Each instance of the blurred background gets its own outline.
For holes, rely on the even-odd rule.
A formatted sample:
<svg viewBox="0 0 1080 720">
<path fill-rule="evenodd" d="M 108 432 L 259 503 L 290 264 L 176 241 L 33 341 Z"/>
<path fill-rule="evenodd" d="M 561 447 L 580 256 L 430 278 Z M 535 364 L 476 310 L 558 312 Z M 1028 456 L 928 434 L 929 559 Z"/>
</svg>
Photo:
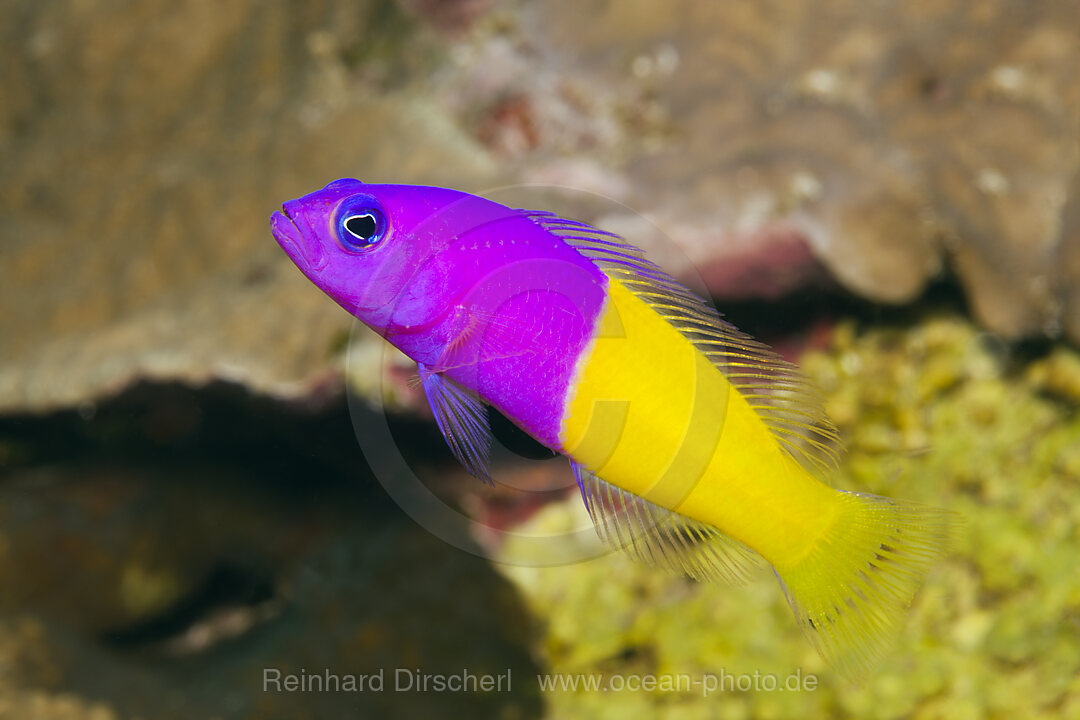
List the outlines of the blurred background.
<svg viewBox="0 0 1080 720">
<path fill-rule="evenodd" d="M 480 0 L 1 1 L 0 6 L 0 714 L 0 718 L 249 718 L 393 715 L 509 718 L 1080 717 L 1080 417 L 1080 38 L 1076 3 L 996 0 L 889 3 L 837 0 L 740 3 Z M 849 448 L 841 485 L 956 509 L 967 518 L 956 555 L 935 569 L 894 652 L 863 688 L 834 676 L 802 638 L 771 575 L 739 588 L 695 584 L 609 555 L 580 564 L 530 567 L 507 534 L 474 532 L 466 549 L 444 542 L 406 516 L 373 475 L 352 433 L 386 411 L 399 446 L 432 491 L 491 530 L 561 528 L 581 518 L 565 469 L 505 429 L 499 475 L 514 481 L 486 489 L 455 466 L 408 377 L 413 372 L 299 274 L 271 238 L 267 218 L 281 203 L 337 179 L 445 185 L 473 192 L 522 183 L 567 187 L 617 201 L 579 215 L 642 243 L 671 271 L 702 286 L 730 319 L 800 363 L 821 387 Z M 513 673 L 510 692 L 265 693 L 263 669 L 360 674 L 401 667 L 433 672 Z M 706 674 L 815 674 L 814 691 L 540 691 L 537 674 Z M 654 225 L 669 242 L 649 245 Z"/>
</svg>

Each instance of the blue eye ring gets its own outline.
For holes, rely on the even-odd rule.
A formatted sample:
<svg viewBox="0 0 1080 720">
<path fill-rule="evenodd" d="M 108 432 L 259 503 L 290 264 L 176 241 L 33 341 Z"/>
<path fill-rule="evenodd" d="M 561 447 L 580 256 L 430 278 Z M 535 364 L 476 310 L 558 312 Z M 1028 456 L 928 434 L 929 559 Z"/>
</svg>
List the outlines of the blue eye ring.
<svg viewBox="0 0 1080 720">
<path fill-rule="evenodd" d="M 387 235 L 388 225 L 385 214 L 369 200 L 368 202 L 348 203 L 342 206 L 337 214 L 336 233 L 342 246 L 349 252 L 367 251 L 378 245 Z"/>
</svg>

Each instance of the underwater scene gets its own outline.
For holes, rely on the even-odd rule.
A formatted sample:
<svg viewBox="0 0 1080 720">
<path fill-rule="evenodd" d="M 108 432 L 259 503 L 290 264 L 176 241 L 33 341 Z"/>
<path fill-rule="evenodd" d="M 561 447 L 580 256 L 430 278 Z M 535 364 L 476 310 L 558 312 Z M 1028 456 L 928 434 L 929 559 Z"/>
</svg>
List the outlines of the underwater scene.
<svg viewBox="0 0 1080 720">
<path fill-rule="evenodd" d="M 175 0 L 0 0 L 0 503 L 0 720 L 140 720 L 410 717 L 562 720 L 581 718 L 1080 718 L 1080 65 L 1075 3 L 1058 1 L 656 3 L 639 0 Z"/>
</svg>

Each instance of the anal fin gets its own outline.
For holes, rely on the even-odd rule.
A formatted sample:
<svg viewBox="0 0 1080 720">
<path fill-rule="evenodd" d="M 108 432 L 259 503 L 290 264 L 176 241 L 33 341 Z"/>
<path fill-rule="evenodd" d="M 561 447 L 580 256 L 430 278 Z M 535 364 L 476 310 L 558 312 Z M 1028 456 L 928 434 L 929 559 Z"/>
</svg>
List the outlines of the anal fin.
<svg viewBox="0 0 1080 720">
<path fill-rule="evenodd" d="M 584 502 L 602 541 L 624 551 L 639 561 L 685 574 L 697 580 L 721 580 L 735 584 L 745 583 L 754 569 L 763 565 L 763 561 L 754 551 L 711 526 L 664 508 L 606 482 L 579 464 L 571 463 Z"/>
</svg>

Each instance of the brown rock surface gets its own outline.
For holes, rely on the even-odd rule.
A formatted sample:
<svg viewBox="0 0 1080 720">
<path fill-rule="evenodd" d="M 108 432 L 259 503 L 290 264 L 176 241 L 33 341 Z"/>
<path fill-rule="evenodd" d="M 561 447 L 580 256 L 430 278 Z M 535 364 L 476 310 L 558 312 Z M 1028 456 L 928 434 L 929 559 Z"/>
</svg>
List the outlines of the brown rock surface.
<svg viewBox="0 0 1080 720">
<path fill-rule="evenodd" d="M 659 7 L 647 2 L 565 4 L 534 11 L 531 40 L 574 72 L 566 81 L 595 102 L 597 87 L 609 98 L 635 99 L 621 107 L 625 120 L 605 143 L 577 144 L 603 167 L 620 174 L 628 186 L 619 198 L 647 214 L 677 242 L 695 264 L 738 257 L 747 233 L 758 244 L 770 226 L 797 229 L 816 255 L 845 287 L 874 301 L 909 302 L 948 264 L 960 278 L 979 321 L 1008 337 L 1065 329 L 1078 340 L 1072 288 L 1080 281 L 1073 258 L 1080 236 L 1063 218 L 1076 215 L 1080 128 L 1080 37 L 1073 3 L 962 2 L 878 4 L 835 2 L 694 3 L 689 0 Z"/>
<path fill-rule="evenodd" d="M 416 56 L 390 56 L 379 33 L 393 31 L 423 52 L 426 41 L 399 13 L 386 20 L 386 4 L 326 2 L 268 5 L 243 0 L 225 5 L 209 2 L 46 5 L 27 1 L 3 26 L 4 102 L 0 104 L 0 215 L 0 311 L 0 406 L 8 410 L 70 405 L 118 388 L 139 376 L 170 377 L 200 384 L 213 377 L 235 378 L 267 392 L 296 392 L 324 375 L 349 321 L 290 266 L 268 233 L 268 217 L 277 204 L 338 176 L 355 175 L 468 185 L 485 167 L 484 153 L 470 152 L 471 140 L 443 121 L 429 98 L 391 90 Z M 345 60 L 359 51 L 367 77 L 345 72 Z"/>
<path fill-rule="evenodd" d="M 217 3 L 195 0 L 162 5 L 133 0 L 105 5 L 14 3 L 0 34 L 5 83 L 0 111 L 0 410 L 43 409 L 85 402 L 144 376 L 199 382 L 223 376 L 275 394 L 302 394 L 337 374 L 349 320 L 292 269 L 268 236 L 266 217 L 278 203 L 341 176 L 483 188 L 513 179 L 570 185 L 612 196 L 657 225 L 676 245 L 651 248 L 677 274 L 697 267 L 717 297 L 777 297 L 828 272 L 847 289 L 876 301 L 907 303 L 948 266 L 959 276 L 980 322 L 1010 337 L 1042 332 L 1080 339 L 1077 203 L 1080 38 L 1073 3 L 986 1 L 867 5 L 850 1 L 730 3 L 566 2 L 500 5 L 471 1 L 434 15 L 424 2 Z M 635 240 L 638 219 L 628 212 L 603 218 Z"/>
</svg>

